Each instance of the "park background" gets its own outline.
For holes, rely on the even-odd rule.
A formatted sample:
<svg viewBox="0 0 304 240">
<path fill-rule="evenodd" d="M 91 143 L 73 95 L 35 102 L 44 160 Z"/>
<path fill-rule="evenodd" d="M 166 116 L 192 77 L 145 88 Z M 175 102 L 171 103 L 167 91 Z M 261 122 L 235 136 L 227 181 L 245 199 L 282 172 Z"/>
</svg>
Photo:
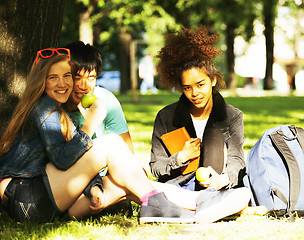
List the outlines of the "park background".
<svg viewBox="0 0 304 240">
<path fill-rule="evenodd" d="M 62 47 L 68 43 L 79 39 L 95 46 L 102 52 L 104 62 L 103 71 L 119 71 L 119 88 L 114 92 L 122 104 L 134 143 L 136 159 L 147 169 L 150 156 L 151 140 L 154 119 L 158 111 L 164 106 L 179 99 L 179 93 L 168 91 L 161 89 L 158 94 L 141 95 L 138 90 L 140 82 L 137 73 L 138 63 L 145 51 L 150 51 L 155 55 L 162 47 L 165 34 L 179 30 L 181 26 L 195 28 L 201 24 L 206 25 L 211 32 L 220 34 L 220 40 L 216 46 L 224 52 L 216 61 L 216 66 L 225 76 L 227 89 L 221 91 L 227 102 L 242 110 L 244 114 L 245 132 L 245 140 L 244 149 L 246 154 L 266 129 L 283 124 L 293 124 L 304 128 L 303 90 L 301 72 L 303 65 L 303 44 L 304 20 L 303 13 L 304 1 L 298 0 L 128 0 L 0 0 L 0 133 L 4 130 L 13 109 L 24 88 L 24 80 L 36 55 L 37 50 L 51 46 Z M 182 239 L 186 236 L 195 239 L 303 239 L 303 219 L 297 219 L 293 224 L 286 221 L 256 216 L 243 216 L 233 221 L 211 224 L 207 226 L 177 225 L 137 225 L 136 205 L 133 218 L 128 218 L 122 215 L 104 216 L 99 219 L 39 225 L 25 224 L 16 224 L 8 219 L 3 212 L 0 216 L 0 239 L 140 239 Z"/>
<path fill-rule="evenodd" d="M 304 25 L 304 5 L 303 0 L 147 0 L 13 0 L 9 1 L 0 0 L 0 122 L 7 122 L 15 105 L 24 88 L 24 80 L 39 49 L 50 47 L 62 47 L 69 43 L 78 39 L 96 46 L 102 53 L 104 62 L 103 71 L 118 71 L 120 75 L 119 94 L 125 94 L 132 91 L 132 101 L 136 102 L 138 98 L 137 90 L 140 83 L 137 72 L 138 63 L 146 50 L 156 55 L 163 45 L 165 34 L 175 32 L 182 27 L 189 28 L 195 28 L 202 24 L 207 26 L 211 33 L 220 34 L 220 39 L 216 46 L 225 53 L 216 59 L 216 65 L 219 71 L 224 74 L 228 89 L 236 91 L 240 88 L 252 88 L 260 90 L 276 90 L 285 94 L 298 88 L 297 94 L 302 94 L 304 90 L 300 80 L 304 63 L 304 43 L 303 39 Z M 5 128 L 5 124 L 1 124 L 0 133 Z"/>
</svg>

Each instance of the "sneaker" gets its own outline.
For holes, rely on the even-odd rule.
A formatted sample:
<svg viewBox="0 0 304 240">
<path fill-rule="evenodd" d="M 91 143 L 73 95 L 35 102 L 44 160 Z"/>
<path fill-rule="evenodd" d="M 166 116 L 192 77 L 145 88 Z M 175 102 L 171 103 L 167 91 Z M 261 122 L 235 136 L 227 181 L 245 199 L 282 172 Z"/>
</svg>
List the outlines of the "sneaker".
<svg viewBox="0 0 304 240">
<path fill-rule="evenodd" d="M 251 194 L 249 189 L 245 187 L 240 188 L 223 190 L 218 191 L 211 189 L 202 190 L 200 194 L 197 199 L 197 205 L 195 217 L 196 222 L 201 224 L 205 224 L 214 222 L 228 216 L 236 213 L 240 211 L 246 207 L 250 199 Z"/>
<path fill-rule="evenodd" d="M 194 211 L 187 210 L 179 207 L 169 201 L 163 192 L 161 192 L 149 197 L 147 206 L 141 206 L 141 209 L 139 221 L 141 223 L 161 222 L 172 223 L 194 223 L 195 219 L 194 218 Z"/>
</svg>

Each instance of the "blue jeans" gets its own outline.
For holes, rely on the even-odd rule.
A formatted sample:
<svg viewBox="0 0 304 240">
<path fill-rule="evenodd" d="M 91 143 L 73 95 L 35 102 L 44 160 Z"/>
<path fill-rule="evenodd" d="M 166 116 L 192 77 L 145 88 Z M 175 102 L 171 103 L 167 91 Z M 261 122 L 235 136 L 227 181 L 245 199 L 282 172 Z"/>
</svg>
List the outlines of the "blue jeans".
<svg viewBox="0 0 304 240">
<path fill-rule="evenodd" d="M 7 206 L 5 206 L 7 212 L 12 219 L 18 222 L 30 221 L 31 222 L 50 222 L 58 218 L 62 218 L 66 213 L 61 212 L 53 202 L 50 196 L 43 180 L 43 176 L 39 177 L 27 178 L 13 178 L 8 185 L 4 193 L 8 199 Z"/>
</svg>

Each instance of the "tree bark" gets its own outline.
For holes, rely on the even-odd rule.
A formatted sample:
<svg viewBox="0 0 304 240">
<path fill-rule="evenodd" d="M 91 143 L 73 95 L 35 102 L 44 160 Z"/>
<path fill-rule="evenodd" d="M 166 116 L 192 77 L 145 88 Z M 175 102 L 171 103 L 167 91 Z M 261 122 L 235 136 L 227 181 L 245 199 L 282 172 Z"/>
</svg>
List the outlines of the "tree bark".
<svg viewBox="0 0 304 240">
<path fill-rule="evenodd" d="M 7 125 L 13 110 L 25 86 L 25 79 L 30 70 L 32 63 L 36 56 L 36 52 L 40 49 L 57 46 L 59 40 L 61 29 L 63 14 L 65 0 L 0 0 L 0 63 L 0 136 L 2 134 Z"/>
<path fill-rule="evenodd" d="M 229 89 L 236 89 L 237 87 L 237 80 L 236 75 L 234 70 L 235 66 L 235 62 L 234 45 L 235 33 L 235 29 L 234 24 L 227 23 L 226 28 L 226 40 L 227 50 L 226 54 L 227 60 L 227 68 L 228 72 L 227 85 Z"/>
<path fill-rule="evenodd" d="M 264 90 L 269 90 L 273 89 L 273 74 L 274 52 L 274 28 L 276 12 L 276 7 L 277 1 L 275 0 L 264 0 L 264 6 L 263 10 L 264 20 L 264 25 L 265 29 L 264 32 L 266 43 L 266 69 L 264 81 Z"/>
<path fill-rule="evenodd" d="M 130 89 L 130 43 L 131 45 L 132 38 L 131 34 L 125 31 L 121 31 L 119 35 L 120 42 L 119 63 L 121 80 L 120 93 L 124 94 L 127 93 L 127 90 Z"/>
</svg>

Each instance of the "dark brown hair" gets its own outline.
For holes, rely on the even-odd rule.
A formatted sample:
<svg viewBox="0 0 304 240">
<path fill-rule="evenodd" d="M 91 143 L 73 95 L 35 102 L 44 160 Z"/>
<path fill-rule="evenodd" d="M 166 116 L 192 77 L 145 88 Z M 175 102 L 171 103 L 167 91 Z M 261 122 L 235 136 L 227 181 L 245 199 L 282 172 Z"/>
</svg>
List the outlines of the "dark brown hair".
<svg viewBox="0 0 304 240">
<path fill-rule="evenodd" d="M 225 82 L 222 74 L 218 72 L 213 62 L 213 59 L 223 52 L 213 46 L 217 41 L 220 35 L 214 34 L 209 35 L 206 26 L 201 26 L 196 29 L 197 30 L 181 28 L 181 30 L 173 34 L 168 34 L 166 37 L 165 46 L 160 51 L 156 57 L 159 58 L 156 68 L 160 76 L 160 84 L 164 87 L 170 89 L 174 88 L 181 91 L 181 76 L 184 71 L 194 68 L 204 69 L 207 75 L 210 79 L 214 79 L 216 76 L 217 82 L 212 91 L 217 93 L 220 88 L 225 88 Z"/>
</svg>

